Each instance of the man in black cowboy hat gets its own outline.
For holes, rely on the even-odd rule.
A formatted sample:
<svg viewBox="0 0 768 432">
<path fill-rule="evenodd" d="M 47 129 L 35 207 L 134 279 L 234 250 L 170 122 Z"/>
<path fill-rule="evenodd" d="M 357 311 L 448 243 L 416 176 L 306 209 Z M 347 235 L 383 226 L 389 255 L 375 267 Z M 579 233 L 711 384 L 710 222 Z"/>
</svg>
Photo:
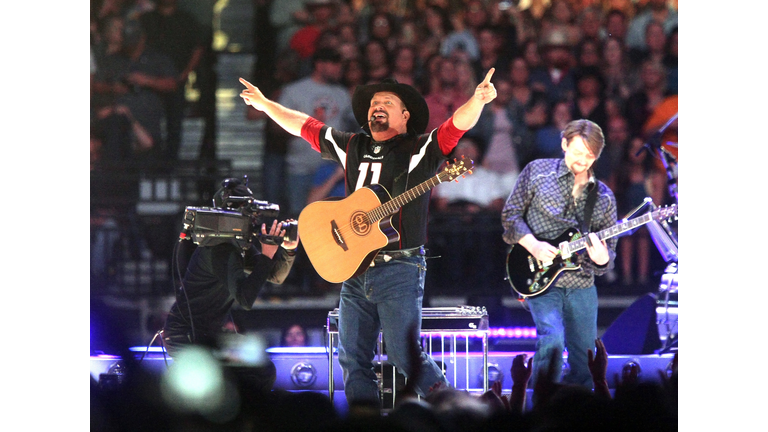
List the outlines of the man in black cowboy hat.
<svg viewBox="0 0 768 432">
<path fill-rule="evenodd" d="M 354 133 L 336 130 L 303 113 L 292 110 L 266 98 L 258 88 L 241 78 L 241 83 L 247 88 L 240 93 L 246 104 L 265 113 L 288 132 L 304 138 L 323 158 L 336 161 L 345 169 L 345 182 L 347 195 L 364 186 L 375 184 L 383 186 L 394 197 L 434 176 L 438 168 L 451 156 L 461 136 L 475 125 L 485 105 L 496 97 L 496 91 L 490 80 L 495 69 L 491 69 L 472 97 L 454 112 L 453 116 L 433 130 L 425 132 L 429 117 L 429 109 L 424 99 L 413 87 L 388 79 L 378 84 L 358 86 L 353 94 L 352 101 L 354 114 L 362 129 Z M 426 265 L 423 246 L 426 241 L 429 194 L 424 194 L 401 207 L 392 217 L 392 225 L 400 234 L 399 239 L 382 249 L 365 272 L 346 281 L 342 284 L 339 311 L 339 361 L 344 373 L 344 386 L 348 404 L 379 401 L 378 387 L 373 363 L 379 332 L 383 331 L 389 361 L 407 376 L 412 377 L 417 392 L 423 396 L 436 386 L 447 386 L 447 381 L 439 367 L 427 354 L 419 352 L 421 368 L 412 364 L 408 349 L 419 342 L 412 338 L 421 330 L 421 313 Z"/>
</svg>

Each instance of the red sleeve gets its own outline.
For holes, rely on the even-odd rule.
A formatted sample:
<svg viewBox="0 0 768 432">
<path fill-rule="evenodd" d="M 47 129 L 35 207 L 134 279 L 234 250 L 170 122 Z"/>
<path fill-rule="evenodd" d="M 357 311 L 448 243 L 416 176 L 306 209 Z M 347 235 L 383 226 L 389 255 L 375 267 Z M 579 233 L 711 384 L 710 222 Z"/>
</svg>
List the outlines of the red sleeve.
<svg viewBox="0 0 768 432">
<path fill-rule="evenodd" d="M 319 141 L 321 128 L 324 126 L 324 123 L 316 119 L 309 117 L 305 122 L 301 129 L 301 137 L 308 141 L 313 149 L 319 152 L 321 151 Z"/>
<path fill-rule="evenodd" d="M 447 155 L 457 146 L 459 139 L 468 131 L 459 129 L 454 125 L 452 116 L 437 128 L 437 140 L 441 150 L 444 155 Z"/>
</svg>

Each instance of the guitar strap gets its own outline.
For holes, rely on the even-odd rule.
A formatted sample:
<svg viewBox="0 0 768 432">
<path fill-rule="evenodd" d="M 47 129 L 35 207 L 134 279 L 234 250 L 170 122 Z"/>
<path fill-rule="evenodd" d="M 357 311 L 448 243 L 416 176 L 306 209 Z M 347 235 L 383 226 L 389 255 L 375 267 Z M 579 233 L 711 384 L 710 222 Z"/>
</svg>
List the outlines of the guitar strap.
<svg viewBox="0 0 768 432">
<path fill-rule="evenodd" d="M 591 184 L 584 210 L 584 217 L 581 228 L 581 232 L 585 235 L 591 230 L 589 229 L 594 208 L 596 202 L 598 186 L 596 182 Z"/>
<path fill-rule="evenodd" d="M 391 192 L 391 196 L 394 198 L 402 194 L 407 190 L 407 186 L 409 175 L 410 160 L 414 151 L 413 147 L 409 149 L 404 146 L 395 153 L 395 163 L 394 167 L 405 167 L 405 169 L 394 178 Z M 406 139 L 412 139 L 411 135 L 407 135 Z M 415 139 L 413 145 L 417 144 Z"/>
</svg>

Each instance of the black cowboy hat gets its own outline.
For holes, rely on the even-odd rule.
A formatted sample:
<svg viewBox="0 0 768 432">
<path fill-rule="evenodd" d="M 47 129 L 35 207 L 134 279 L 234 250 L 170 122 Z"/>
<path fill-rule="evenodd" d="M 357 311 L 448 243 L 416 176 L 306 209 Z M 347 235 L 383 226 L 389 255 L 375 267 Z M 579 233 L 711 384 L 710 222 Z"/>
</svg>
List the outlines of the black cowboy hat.
<svg viewBox="0 0 768 432">
<path fill-rule="evenodd" d="M 390 92 L 394 93 L 402 100 L 410 114 L 410 118 L 408 122 L 408 128 L 413 130 L 417 134 L 422 134 L 426 129 L 429 119 L 429 108 L 423 96 L 413 87 L 409 85 L 400 83 L 393 79 L 388 78 L 377 84 L 361 85 L 356 87 L 352 97 L 352 104 L 354 115 L 357 121 L 366 131 L 370 131 L 369 124 L 368 112 L 371 100 L 374 94 L 380 92 Z"/>
</svg>

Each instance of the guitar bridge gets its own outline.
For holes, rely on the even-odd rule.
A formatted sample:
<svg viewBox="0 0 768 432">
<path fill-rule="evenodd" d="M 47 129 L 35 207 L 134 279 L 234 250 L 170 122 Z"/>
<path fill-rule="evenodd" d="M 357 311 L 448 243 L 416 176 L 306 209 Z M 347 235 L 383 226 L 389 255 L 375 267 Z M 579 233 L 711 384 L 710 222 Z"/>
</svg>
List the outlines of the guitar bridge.
<svg viewBox="0 0 768 432">
<path fill-rule="evenodd" d="M 338 245 L 345 251 L 348 251 L 348 247 L 345 242 L 343 237 L 340 232 L 336 223 L 335 220 L 332 220 L 331 223 L 332 232 L 332 236 L 337 244 Z"/>
</svg>

